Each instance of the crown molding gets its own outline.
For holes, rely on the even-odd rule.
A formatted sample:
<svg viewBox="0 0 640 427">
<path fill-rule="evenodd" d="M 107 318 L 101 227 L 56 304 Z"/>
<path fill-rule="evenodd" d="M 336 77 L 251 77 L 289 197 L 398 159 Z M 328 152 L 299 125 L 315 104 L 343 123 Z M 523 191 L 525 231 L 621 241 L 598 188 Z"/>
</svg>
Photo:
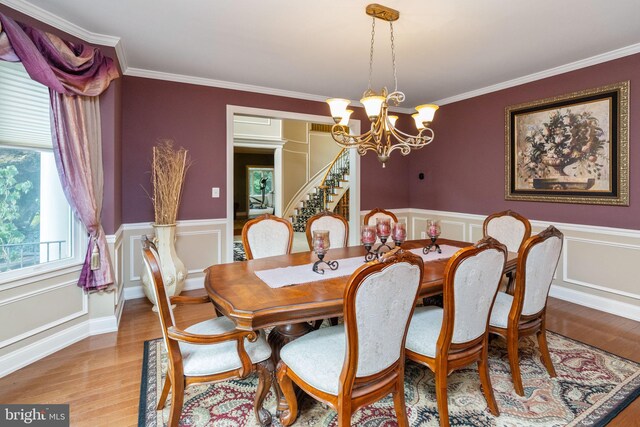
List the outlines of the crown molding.
<svg viewBox="0 0 640 427">
<path fill-rule="evenodd" d="M 320 102 L 324 102 L 328 97 L 317 95 L 266 87 L 220 80 L 157 71 L 130 67 L 126 70 L 125 75 L 146 78 L 171 81 L 190 84 L 228 89 L 279 96 Z"/>
<path fill-rule="evenodd" d="M 639 53 L 640 51 L 640 43 L 638 43 L 580 60 L 532 74 L 485 87 L 436 101 L 434 103 L 438 105 L 444 105 L 509 88 L 550 77 L 609 61 Z"/>
<path fill-rule="evenodd" d="M 116 47 L 120 41 L 119 37 L 94 33 L 87 30 L 60 17 L 28 2 L 23 0 L 1 0 L 5 5 L 40 21 L 88 42 L 93 44 L 97 44 L 105 46 Z"/>
<path fill-rule="evenodd" d="M 325 102 L 327 96 L 285 90 L 206 78 L 128 67 L 125 52 L 122 41 L 119 37 L 95 33 L 91 32 L 52 13 L 23 0 L 1 0 L 1 3 L 20 12 L 30 16 L 56 28 L 93 44 L 114 47 L 123 74 L 131 76 L 228 89 L 321 102 Z M 438 100 L 433 102 L 438 105 L 444 105 L 524 84 L 598 64 L 634 54 L 640 53 L 640 43 L 638 43 L 563 65 L 503 82 Z M 413 114 L 415 109 L 400 107 L 391 107 L 390 111 L 406 114 Z M 362 108 L 361 102 L 353 101 L 351 105 Z"/>
<path fill-rule="evenodd" d="M 95 33 L 89 31 L 52 13 L 30 3 L 24 0 L 2 0 L 1 3 L 7 6 L 40 21 L 92 44 L 114 47 L 120 67 L 123 72 L 127 69 L 125 51 L 120 37 Z"/>
</svg>

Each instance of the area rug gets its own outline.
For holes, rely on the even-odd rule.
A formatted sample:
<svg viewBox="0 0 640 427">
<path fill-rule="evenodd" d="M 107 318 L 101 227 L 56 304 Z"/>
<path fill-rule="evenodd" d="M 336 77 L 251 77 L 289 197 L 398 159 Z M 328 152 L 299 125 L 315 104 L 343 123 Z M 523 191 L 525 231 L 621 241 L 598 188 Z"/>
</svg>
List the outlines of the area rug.
<svg viewBox="0 0 640 427">
<path fill-rule="evenodd" d="M 603 426 L 640 395 L 640 364 L 617 356 L 557 334 L 548 332 L 549 351 L 557 372 L 557 378 L 550 378 L 541 362 L 537 344 L 529 337 L 520 342 L 521 366 L 525 396 L 518 396 L 513 389 L 506 350 L 503 339 L 492 339 L 490 347 L 490 375 L 500 413 L 499 417 L 492 416 L 488 410 L 475 364 L 468 368 L 455 371 L 449 376 L 448 386 L 450 423 L 455 426 Z M 257 426 L 253 411 L 253 402 L 258 378 L 254 375 L 244 380 L 234 380 L 211 385 L 189 387 L 186 392 L 181 422 L 181 426 Z M 162 411 L 155 410 L 166 367 L 167 359 L 162 341 L 158 339 L 145 342 L 139 414 L 139 426 L 166 426 L 169 405 Z M 426 368 L 408 361 L 406 368 L 405 393 L 410 426 L 437 426 L 439 421 L 437 413 L 434 375 Z M 352 416 L 352 426 L 388 427 L 397 425 L 391 396 L 359 410 Z M 327 406 L 307 397 L 300 406 L 299 417 L 294 425 L 302 427 L 337 426 L 336 412 Z M 282 426 L 275 416 L 275 396 L 271 391 L 265 401 L 265 408 L 272 413 L 275 427 Z"/>
<path fill-rule="evenodd" d="M 244 250 L 243 243 L 240 241 L 234 241 L 233 245 L 234 257 L 234 261 L 246 261 L 246 254 Z"/>
</svg>

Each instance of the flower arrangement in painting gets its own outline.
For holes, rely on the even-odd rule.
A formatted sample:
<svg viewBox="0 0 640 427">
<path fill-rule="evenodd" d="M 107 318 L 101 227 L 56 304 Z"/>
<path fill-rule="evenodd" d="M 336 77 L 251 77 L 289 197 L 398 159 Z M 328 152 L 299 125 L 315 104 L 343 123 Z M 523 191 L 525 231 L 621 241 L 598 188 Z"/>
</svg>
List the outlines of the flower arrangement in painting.
<svg viewBox="0 0 640 427">
<path fill-rule="evenodd" d="M 536 178 L 544 178 L 552 175 L 577 177 L 585 174 L 593 178 L 601 179 L 601 172 L 608 154 L 604 148 L 607 142 L 604 130 L 600 127 L 598 119 L 590 112 L 572 113 L 570 109 L 553 111 L 549 113 L 549 120 L 539 125 L 532 125 L 528 126 L 525 138 L 526 146 L 524 150 L 519 153 L 521 173 L 525 173 L 529 179 Z M 567 173 L 566 168 L 576 163 Z M 583 167 L 578 168 L 578 164 Z"/>
</svg>

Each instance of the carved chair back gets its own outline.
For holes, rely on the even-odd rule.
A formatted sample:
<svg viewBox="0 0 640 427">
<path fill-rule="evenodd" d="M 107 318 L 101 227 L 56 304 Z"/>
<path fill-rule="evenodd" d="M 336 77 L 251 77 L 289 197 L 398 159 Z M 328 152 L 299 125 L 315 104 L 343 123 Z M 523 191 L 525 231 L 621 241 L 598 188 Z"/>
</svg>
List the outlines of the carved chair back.
<svg viewBox="0 0 640 427">
<path fill-rule="evenodd" d="M 249 260 L 254 259 L 287 254 L 291 251 L 293 239 L 293 229 L 291 223 L 284 219 L 268 214 L 264 214 L 247 222 L 242 229 L 242 240 L 246 255 Z"/>
<path fill-rule="evenodd" d="M 507 247 L 491 237 L 482 240 L 472 247 L 462 249 L 455 254 L 448 263 L 446 268 L 443 289 L 443 323 L 437 345 L 442 354 L 448 354 L 450 346 L 471 342 L 486 334 L 491 310 L 496 296 L 507 257 Z"/>
<path fill-rule="evenodd" d="M 486 218 L 483 224 L 483 233 L 484 237 L 492 237 L 505 245 L 510 252 L 518 252 L 521 247 L 531 234 L 531 226 L 529 221 L 521 215 L 511 210 L 501 212 L 492 214 Z"/>
<path fill-rule="evenodd" d="M 313 231 L 318 230 L 328 230 L 329 232 L 330 248 L 337 248 L 346 247 L 347 245 L 349 231 L 347 219 L 335 213 L 328 211 L 324 211 L 309 218 L 306 225 L 306 235 L 310 250 L 313 249 L 312 244 Z"/>
<path fill-rule="evenodd" d="M 423 262 L 421 258 L 409 252 L 394 250 L 380 262 L 374 261 L 363 266 L 352 275 L 345 289 L 344 304 L 344 319 L 347 341 L 347 351 L 340 379 L 342 393 L 350 395 L 354 382 L 367 381 L 389 374 L 389 369 L 397 373 L 393 368 L 404 370 L 404 348 L 409 321 L 413 312 L 423 274 Z"/>
<path fill-rule="evenodd" d="M 385 218 L 390 218 L 392 222 L 398 222 L 397 216 L 392 212 L 379 208 L 374 208 L 364 216 L 364 225 L 376 225 L 376 219 L 380 217 Z"/>
<path fill-rule="evenodd" d="M 540 313 L 546 306 L 548 294 L 563 246 L 563 234 L 553 226 L 549 226 L 546 230 L 528 239 L 525 243 L 519 255 L 514 296 L 514 302 L 512 309 L 515 319 L 519 318 L 521 314 L 525 316 L 531 316 Z"/>
</svg>

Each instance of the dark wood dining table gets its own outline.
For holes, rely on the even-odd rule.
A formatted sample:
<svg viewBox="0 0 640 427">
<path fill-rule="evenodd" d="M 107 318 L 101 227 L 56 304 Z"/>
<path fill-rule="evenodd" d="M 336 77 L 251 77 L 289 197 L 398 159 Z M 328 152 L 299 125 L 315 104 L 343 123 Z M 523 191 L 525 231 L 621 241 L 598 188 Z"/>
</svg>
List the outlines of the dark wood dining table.
<svg viewBox="0 0 640 427">
<path fill-rule="evenodd" d="M 311 331 L 313 327 L 311 321 L 342 316 L 344 290 L 350 276 L 326 278 L 318 274 L 316 281 L 277 288 L 272 288 L 260 279 L 254 272 L 276 268 L 308 264 L 311 273 L 311 266 L 318 258 L 312 251 L 210 266 L 205 271 L 205 288 L 217 311 L 234 321 L 239 330 L 258 330 L 273 327 L 267 339 L 272 349 L 274 362 L 278 363 L 280 349 L 287 343 Z M 419 295 L 421 299 L 441 294 L 445 268 L 448 258 L 424 262 L 424 273 Z M 329 260 L 335 260 L 361 256 L 363 260 L 366 252 L 363 246 L 330 249 L 324 257 Z M 407 250 L 425 247 L 431 240 L 414 240 L 402 243 L 402 248 Z M 438 244 L 460 247 L 470 246 L 471 243 L 438 238 Z M 516 266 L 517 254 L 509 252 L 505 272 L 513 271 Z M 279 395 L 278 412 L 286 408 L 286 401 Z"/>
</svg>

